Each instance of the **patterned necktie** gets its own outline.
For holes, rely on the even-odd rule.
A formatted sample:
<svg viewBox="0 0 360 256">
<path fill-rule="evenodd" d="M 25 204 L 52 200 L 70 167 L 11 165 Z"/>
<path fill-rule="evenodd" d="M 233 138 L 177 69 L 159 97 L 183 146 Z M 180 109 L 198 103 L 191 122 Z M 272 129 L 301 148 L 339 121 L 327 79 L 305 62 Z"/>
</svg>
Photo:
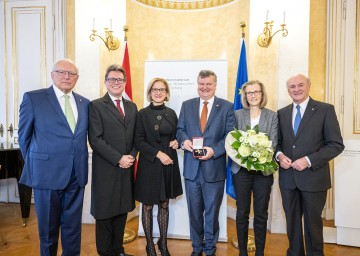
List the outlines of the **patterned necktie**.
<svg viewBox="0 0 360 256">
<path fill-rule="evenodd" d="M 116 101 L 116 105 L 119 111 L 122 118 L 124 119 L 124 113 L 121 107 L 120 102 L 122 100 L 119 99 L 114 100 Z"/>
<path fill-rule="evenodd" d="M 75 117 L 69 100 L 69 95 L 64 94 L 65 102 L 65 116 L 72 131 L 74 133 L 76 125 Z"/>
<path fill-rule="evenodd" d="M 298 130 L 301 119 L 300 106 L 301 105 L 297 105 L 296 108 L 297 108 L 297 112 L 295 117 L 294 126 L 294 135 L 296 135 Z"/>
<path fill-rule="evenodd" d="M 203 134 L 206 126 L 208 111 L 207 104 L 209 103 L 205 101 L 202 109 L 200 120 L 200 125 L 202 132 Z"/>
</svg>

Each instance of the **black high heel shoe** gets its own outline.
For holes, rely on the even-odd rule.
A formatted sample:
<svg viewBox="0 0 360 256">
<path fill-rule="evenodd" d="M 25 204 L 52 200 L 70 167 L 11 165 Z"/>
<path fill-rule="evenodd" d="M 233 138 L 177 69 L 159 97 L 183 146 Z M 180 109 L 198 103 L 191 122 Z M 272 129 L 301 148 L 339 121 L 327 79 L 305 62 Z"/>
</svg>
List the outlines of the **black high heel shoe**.
<svg viewBox="0 0 360 256">
<path fill-rule="evenodd" d="M 155 246 L 153 245 L 146 245 L 146 248 L 147 256 L 157 256 Z"/>
<path fill-rule="evenodd" d="M 159 239 L 159 242 L 158 240 L 157 245 L 161 254 L 161 256 L 171 256 L 171 255 L 168 250 L 167 245 L 165 240 L 165 244 L 164 242 L 161 242 L 163 241 Z"/>
</svg>

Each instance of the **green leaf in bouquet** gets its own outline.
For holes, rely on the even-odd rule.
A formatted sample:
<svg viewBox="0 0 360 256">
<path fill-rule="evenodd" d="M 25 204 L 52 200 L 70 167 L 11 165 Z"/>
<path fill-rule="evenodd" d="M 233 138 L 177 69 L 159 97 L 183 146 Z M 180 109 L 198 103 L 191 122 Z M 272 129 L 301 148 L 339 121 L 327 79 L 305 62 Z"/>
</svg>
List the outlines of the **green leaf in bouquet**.
<svg viewBox="0 0 360 256">
<path fill-rule="evenodd" d="M 251 161 L 246 161 L 246 167 L 249 171 L 251 169 L 252 163 Z"/>
<path fill-rule="evenodd" d="M 267 169 L 265 170 L 262 171 L 262 172 L 264 176 L 268 176 L 274 173 L 272 172 L 274 171 Z"/>
<path fill-rule="evenodd" d="M 269 163 L 265 163 L 264 166 L 264 170 L 267 170 L 273 172 L 273 168 L 274 169 L 271 162 Z"/>
<path fill-rule="evenodd" d="M 253 131 L 254 129 L 257 134 L 259 133 L 259 127 L 260 126 L 256 125 L 253 127 Z"/>
<path fill-rule="evenodd" d="M 271 164 L 272 168 L 274 171 L 274 172 L 278 169 L 278 165 L 276 161 L 272 161 Z"/>
<path fill-rule="evenodd" d="M 242 135 L 240 131 L 238 129 L 234 128 L 234 130 L 230 132 L 233 137 L 237 140 L 239 140 L 239 139 Z"/>
<path fill-rule="evenodd" d="M 263 164 L 255 163 L 253 165 L 256 170 L 260 170 L 263 171 L 265 169 Z"/>
<path fill-rule="evenodd" d="M 233 149 L 234 148 L 235 150 L 239 150 L 238 149 L 241 145 L 242 144 L 238 141 L 234 141 L 231 145 Z"/>
<path fill-rule="evenodd" d="M 241 162 L 242 165 L 246 165 L 247 164 L 247 160 L 245 158 L 241 158 L 240 156 Z"/>
</svg>

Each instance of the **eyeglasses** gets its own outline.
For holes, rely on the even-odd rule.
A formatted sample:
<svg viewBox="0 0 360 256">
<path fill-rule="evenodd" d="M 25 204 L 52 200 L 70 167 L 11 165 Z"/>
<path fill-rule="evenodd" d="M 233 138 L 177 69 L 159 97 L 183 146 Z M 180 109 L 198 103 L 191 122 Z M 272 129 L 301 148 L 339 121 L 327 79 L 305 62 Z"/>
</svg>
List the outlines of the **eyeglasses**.
<svg viewBox="0 0 360 256">
<path fill-rule="evenodd" d="M 250 92 L 252 91 L 246 92 L 246 96 L 250 96 L 255 95 L 253 96 L 258 96 L 263 92 L 261 91 L 255 90 L 257 91 L 254 91 Z"/>
<path fill-rule="evenodd" d="M 121 84 L 125 83 L 125 79 L 119 78 L 107 78 L 106 81 L 109 81 L 107 82 L 114 84 L 112 83 L 118 82 L 116 83 Z"/>
<path fill-rule="evenodd" d="M 63 77 L 67 75 L 70 77 L 74 77 L 78 75 L 77 73 L 69 71 L 59 70 L 54 70 L 53 72 L 57 73 L 59 76 Z"/>
<path fill-rule="evenodd" d="M 161 93 L 167 92 L 166 91 L 166 89 L 164 88 L 153 88 L 152 87 L 151 92 L 156 93 L 160 92 Z"/>
</svg>

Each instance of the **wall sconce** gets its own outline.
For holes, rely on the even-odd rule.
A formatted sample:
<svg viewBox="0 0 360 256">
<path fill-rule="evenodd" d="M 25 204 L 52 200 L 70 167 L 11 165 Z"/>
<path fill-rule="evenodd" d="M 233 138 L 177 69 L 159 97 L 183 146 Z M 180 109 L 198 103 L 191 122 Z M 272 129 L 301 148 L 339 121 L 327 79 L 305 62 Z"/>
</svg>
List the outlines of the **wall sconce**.
<svg viewBox="0 0 360 256">
<path fill-rule="evenodd" d="M 267 11 L 266 21 L 264 22 L 265 26 L 263 30 L 263 33 L 258 36 L 257 41 L 258 45 L 261 47 L 265 47 L 267 48 L 271 43 L 274 36 L 279 32 L 283 32 L 281 36 L 286 37 L 288 34 L 288 30 L 284 27 L 286 26 L 285 19 L 285 11 L 283 14 L 283 22 L 280 26 L 281 28 L 274 33 L 272 33 L 272 30 L 274 21 L 268 21 L 268 15 L 269 11 Z"/>
<path fill-rule="evenodd" d="M 112 19 L 110 19 L 110 29 L 106 28 L 104 28 L 105 36 L 105 38 L 101 37 L 100 35 L 96 34 L 97 30 L 95 28 L 95 19 L 93 19 L 93 25 L 92 34 L 90 34 L 90 40 L 93 41 L 95 40 L 95 37 L 99 37 L 105 44 L 106 48 L 107 47 L 110 53 L 111 50 L 116 50 L 119 48 L 120 42 L 117 38 L 113 36 L 112 23 Z"/>
</svg>

